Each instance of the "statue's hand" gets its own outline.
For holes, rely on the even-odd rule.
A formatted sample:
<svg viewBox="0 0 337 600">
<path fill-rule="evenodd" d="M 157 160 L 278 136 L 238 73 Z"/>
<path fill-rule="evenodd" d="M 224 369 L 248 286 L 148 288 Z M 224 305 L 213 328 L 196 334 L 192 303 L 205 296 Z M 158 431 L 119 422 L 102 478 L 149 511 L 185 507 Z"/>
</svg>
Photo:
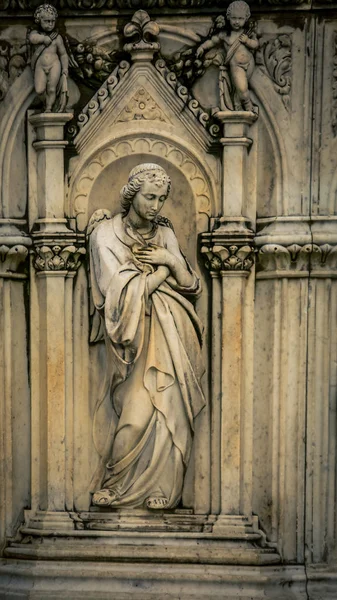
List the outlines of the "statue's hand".
<svg viewBox="0 0 337 600">
<path fill-rule="evenodd" d="M 243 33 L 239 37 L 240 43 L 241 41 L 244 45 L 245 44 L 247 43 L 249 39 L 247 35 Z"/>
<path fill-rule="evenodd" d="M 157 265 L 162 265 L 170 268 L 174 259 L 174 257 L 167 249 L 160 246 L 154 245 L 148 245 L 150 246 L 145 246 L 135 251 L 134 253 L 137 259 L 142 262 L 146 264 Z"/>
<path fill-rule="evenodd" d="M 52 42 L 51 38 L 48 36 L 44 36 L 44 40 L 43 41 L 46 46 L 49 46 Z"/>
</svg>

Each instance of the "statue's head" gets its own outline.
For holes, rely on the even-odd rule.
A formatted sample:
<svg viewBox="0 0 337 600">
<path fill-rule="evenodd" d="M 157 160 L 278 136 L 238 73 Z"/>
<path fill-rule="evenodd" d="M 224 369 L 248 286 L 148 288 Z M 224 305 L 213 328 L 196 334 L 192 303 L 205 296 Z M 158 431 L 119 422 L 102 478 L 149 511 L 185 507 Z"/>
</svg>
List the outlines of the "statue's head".
<svg viewBox="0 0 337 600">
<path fill-rule="evenodd" d="M 44 31 L 49 32 L 53 31 L 58 14 L 54 6 L 47 4 L 42 4 L 35 10 L 34 17 L 35 23 L 39 24 Z"/>
<path fill-rule="evenodd" d="M 244 26 L 248 19 L 250 18 L 251 14 L 249 6 L 245 1 L 241 0 L 236 0 L 229 4 L 226 12 L 226 16 L 230 23 L 230 24 L 233 29 L 238 29 Z"/>
<path fill-rule="evenodd" d="M 122 189 L 120 193 L 122 210 L 124 215 L 128 213 L 135 198 L 138 198 L 139 193 L 144 192 L 145 198 L 154 195 L 158 195 L 158 191 L 163 202 L 170 192 L 171 184 L 170 178 L 162 167 L 153 163 L 143 163 L 132 169 L 129 175 L 127 184 Z"/>
</svg>

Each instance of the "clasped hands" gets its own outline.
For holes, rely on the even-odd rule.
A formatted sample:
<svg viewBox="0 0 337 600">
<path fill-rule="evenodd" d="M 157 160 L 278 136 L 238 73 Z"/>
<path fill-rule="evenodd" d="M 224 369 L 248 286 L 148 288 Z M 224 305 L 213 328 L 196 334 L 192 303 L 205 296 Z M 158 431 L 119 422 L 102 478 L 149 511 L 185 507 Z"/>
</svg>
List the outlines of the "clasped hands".
<svg viewBox="0 0 337 600">
<path fill-rule="evenodd" d="M 174 262 L 174 256 L 166 248 L 152 244 L 146 245 L 148 246 L 139 247 L 133 251 L 134 255 L 139 262 L 146 264 L 156 266 L 160 268 L 164 267 L 167 271 L 167 275 L 169 275 L 172 266 Z"/>
</svg>

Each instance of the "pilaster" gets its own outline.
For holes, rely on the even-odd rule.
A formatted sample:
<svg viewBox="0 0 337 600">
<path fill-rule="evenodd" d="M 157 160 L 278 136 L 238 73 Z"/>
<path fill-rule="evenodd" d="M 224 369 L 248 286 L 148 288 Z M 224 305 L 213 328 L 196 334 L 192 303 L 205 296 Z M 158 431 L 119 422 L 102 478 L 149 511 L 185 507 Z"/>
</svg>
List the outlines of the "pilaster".
<svg viewBox="0 0 337 600">
<path fill-rule="evenodd" d="M 247 194 L 246 177 L 248 150 L 253 141 L 248 136 L 249 129 L 257 117 L 251 112 L 216 112 L 216 117 L 223 127 L 222 148 L 222 215 L 214 221 L 213 231 L 201 235 L 201 253 L 205 260 L 205 265 L 212 278 L 212 388 L 211 420 L 212 440 L 212 510 L 219 515 L 213 531 L 226 531 L 228 515 L 244 516 L 250 521 L 252 513 L 252 438 L 253 374 L 252 370 L 254 294 L 254 278 L 251 274 L 254 270 L 254 232 L 249 228 L 254 220 L 247 212 Z M 253 206 L 251 213 L 256 212 Z"/>
<path fill-rule="evenodd" d="M 64 125 L 72 118 L 71 114 L 42 113 L 30 116 L 29 120 L 35 130 L 35 139 L 33 146 L 36 153 L 36 192 L 36 202 L 31 201 L 34 195 L 30 195 L 33 248 L 31 275 L 31 326 L 32 434 L 32 510 L 25 516 L 29 526 L 38 529 L 73 529 L 73 523 L 69 515 L 73 505 L 71 475 L 72 471 L 73 429 L 73 281 L 85 253 L 84 236 L 71 229 L 64 215 L 64 160 L 63 153 L 67 143 L 64 139 Z"/>
<path fill-rule="evenodd" d="M 0 482 L 0 548 L 6 538 L 14 534 L 16 525 L 21 516 L 21 505 L 28 500 L 28 482 L 20 468 L 20 461 L 23 469 L 29 468 L 29 431 L 25 424 L 29 418 L 28 375 L 28 366 L 26 361 L 27 349 L 27 336 L 25 318 L 24 287 L 27 277 L 27 258 L 32 241 L 23 230 L 27 224 L 24 219 L 0 219 Z M 20 445 L 16 445 L 19 438 L 23 439 Z"/>
</svg>

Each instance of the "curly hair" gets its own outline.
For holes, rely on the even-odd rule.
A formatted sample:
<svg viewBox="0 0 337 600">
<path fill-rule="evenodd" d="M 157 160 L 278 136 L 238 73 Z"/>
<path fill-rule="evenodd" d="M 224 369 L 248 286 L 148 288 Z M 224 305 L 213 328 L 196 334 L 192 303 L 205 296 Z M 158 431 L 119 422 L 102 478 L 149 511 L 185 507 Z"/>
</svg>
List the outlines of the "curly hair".
<svg viewBox="0 0 337 600">
<path fill-rule="evenodd" d="M 39 6 L 38 7 L 34 13 L 34 17 L 35 23 L 40 23 L 41 18 L 42 14 L 45 14 L 50 17 L 50 16 L 55 18 L 55 21 L 58 17 L 58 14 L 56 9 L 53 5 L 49 4 L 43 4 Z"/>
<path fill-rule="evenodd" d="M 251 13 L 250 8 L 248 4 L 243 0 L 233 0 L 235 1 L 231 2 L 227 9 L 226 14 L 226 15 L 228 19 L 231 15 L 233 10 L 236 9 L 243 9 L 245 12 L 246 20 L 250 19 Z"/>
<path fill-rule="evenodd" d="M 129 212 L 134 196 L 140 191 L 142 184 L 146 181 L 154 183 L 159 187 L 163 185 L 167 184 L 167 195 L 169 194 L 171 186 L 171 181 L 165 170 L 157 164 L 151 163 L 145 163 L 138 165 L 130 172 L 127 184 L 122 187 L 120 194 L 120 198 L 123 216 Z"/>
</svg>

